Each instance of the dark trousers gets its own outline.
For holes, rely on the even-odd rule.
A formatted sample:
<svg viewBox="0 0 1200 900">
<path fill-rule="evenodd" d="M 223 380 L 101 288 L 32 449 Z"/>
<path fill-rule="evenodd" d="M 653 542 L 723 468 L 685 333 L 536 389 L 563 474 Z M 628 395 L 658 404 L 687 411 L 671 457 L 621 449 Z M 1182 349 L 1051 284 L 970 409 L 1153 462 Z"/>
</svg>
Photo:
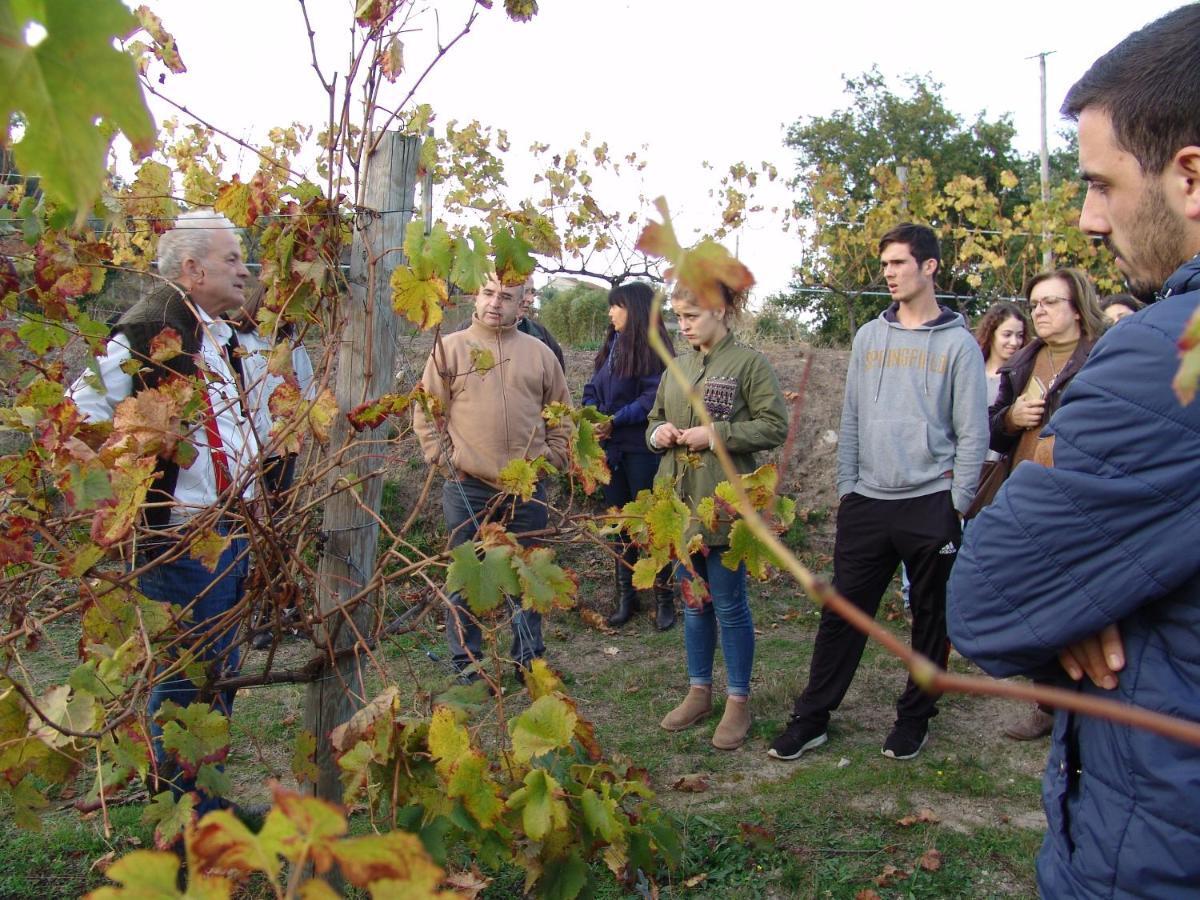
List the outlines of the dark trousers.
<svg viewBox="0 0 1200 900">
<path fill-rule="evenodd" d="M 945 610 L 947 581 L 961 542 L 961 526 L 948 490 L 916 498 L 878 501 L 852 492 L 843 499 L 838 513 L 834 559 L 834 589 L 866 614 L 874 616 L 899 563 L 904 562 L 911 580 L 912 648 L 944 668 L 949 651 Z M 811 662 L 808 685 L 795 703 L 794 716 L 823 727 L 844 698 L 859 665 L 867 637 L 827 607 L 822 612 Z M 936 714 L 936 696 L 925 692 L 910 679 L 897 703 L 898 718 L 924 722 Z"/>
<path fill-rule="evenodd" d="M 622 507 L 636 498 L 640 490 L 651 490 L 662 457 L 648 451 L 644 453 L 624 451 L 609 459 L 611 478 L 608 484 L 600 485 L 605 506 Z M 614 539 L 615 549 L 627 565 L 631 567 L 636 563 L 639 556 L 638 548 L 626 540 L 623 534 Z M 665 587 L 670 586 L 672 566 L 668 565 L 661 570 L 656 579 L 658 584 Z"/>
<path fill-rule="evenodd" d="M 202 562 L 185 553 L 178 558 L 150 569 L 139 577 L 139 589 L 148 599 L 190 608 L 180 627 L 190 635 L 183 643 L 202 662 L 220 661 L 215 673 L 216 677 L 227 677 L 238 673 L 241 654 L 235 644 L 239 622 L 230 621 L 227 614 L 241 602 L 247 573 L 246 538 L 233 539 L 221 555 L 214 571 L 209 571 Z M 189 774 L 162 744 L 163 729 L 156 716 L 165 702 L 170 701 L 180 707 L 186 707 L 198 699 L 201 688 L 186 675 L 177 672 L 172 677 L 155 682 L 148 699 L 147 710 L 158 779 L 170 787 L 176 797 L 193 790 L 198 793 L 197 812 L 201 814 L 222 807 L 222 801 L 197 785 L 195 769 Z M 231 715 L 235 691 L 227 688 L 216 693 L 211 702 L 212 708 L 227 717 Z M 218 527 L 219 533 L 228 534 L 231 526 L 222 522 Z"/>
<path fill-rule="evenodd" d="M 521 537 L 521 533 L 545 528 L 548 518 L 545 502 L 545 486 L 539 483 L 531 500 L 523 502 L 519 497 L 504 494 L 483 482 L 468 476 L 462 476 L 460 481 L 447 480 L 443 487 L 443 510 L 451 548 L 477 538 L 476 522 L 481 525 L 486 521 L 499 523 L 516 536 L 524 547 L 534 542 Z M 458 592 L 450 595 L 451 607 L 446 613 L 445 626 L 448 648 L 456 671 L 461 672 L 482 659 L 482 632 L 478 621 Z M 541 613 L 523 609 L 518 600 L 509 597 L 508 607 L 512 614 L 513 638 L 511 652 L 513 661 L 527 667 L 534 658 L 544 655 Z"/>
</svg>

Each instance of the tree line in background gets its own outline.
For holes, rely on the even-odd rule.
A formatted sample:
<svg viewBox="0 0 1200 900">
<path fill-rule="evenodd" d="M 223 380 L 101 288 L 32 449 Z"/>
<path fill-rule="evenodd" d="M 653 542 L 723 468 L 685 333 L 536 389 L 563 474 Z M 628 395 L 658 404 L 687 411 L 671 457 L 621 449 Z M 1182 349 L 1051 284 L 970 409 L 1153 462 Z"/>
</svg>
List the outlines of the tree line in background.
<svg viewBox="0 0 1200 900">
<path fill-rule="evenodd" d="M 944 302 L 973 317 L 995 298 L 1019 295 L 1025 280 L 1043 268 L 1043 253 L 1049 249 L 1057 265 L 1077 266 L 1092 274 L 1102 293 L 1118 291 L 1121 283 L 1110 254 L 1077 229 L 1083 194 L 1077 175 L 1074 141 L 1051 155 L 1049 201 L 1042 201 L 1038 154 L 1021 154 L 1014 146 L 1016 130 L 1008 113 L 990 120 L 984 111 L 968 122 L 945 106 L 939 83 L 922 74 L 905 77 L 902 91 L 893 91 L 882 72 L 875 68 L 844 80 L 849 105 L 827 116 L 796 121 L 789 129 L 785 142 L 796 154 L 794 218 L 801 223 L 802 253 L 789 288 L 769 298 L 767 306 L 799 315 L 816 341 L 846 345 L 859 327 L 891 302 L 879 274 L 877 241 L 893 224 L 906 220 L 928 223 L 941 237 L 943 260 L 938 276 L 939 291 L 949 296 Z"/>
</svg>

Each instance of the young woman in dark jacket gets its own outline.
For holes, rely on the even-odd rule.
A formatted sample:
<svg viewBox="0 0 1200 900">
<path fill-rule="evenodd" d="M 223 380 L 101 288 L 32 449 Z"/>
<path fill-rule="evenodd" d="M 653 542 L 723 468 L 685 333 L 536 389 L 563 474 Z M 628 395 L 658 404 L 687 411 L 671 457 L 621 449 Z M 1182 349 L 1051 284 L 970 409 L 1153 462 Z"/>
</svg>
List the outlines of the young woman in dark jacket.
<svg viewBox="0 0 1200 900">
<path fill-rule="evenodd" d="M 595 361 L 595 372 L 583 390 L 583 404 L 593 406 L 614 418 L 598 433 L 613 477 L 603 488 L 605 504 L 619 507 L 635 499 L 640 490 L 651 489 L 660 459 L 647 448 L 644 435 L 649 413 L 665 366 L 649 344 L 650 311 L 656 292 L 649 284 L 634 282 L 613 289 L 608 296 L 610 325 Z M 637 559 L 637 547 L 618 537 L 615 568 L 616 608 L 607 621 L 614 627 L 625 624 L 639 609 L 638 595 L 632 584 L 632 567 Z M 670 629 L 676 621 L 669 565 L 658 574 L 654 589 L 657 607 L 655 625 L 660 630 Z M 658 331 L 668 349 L 673 343 L 660 318 Z"/>
<path fill-rule="evenodd" d="M 1008 470 L 1025 460 L 1042 461 L 1037 453 L 1042 429 L 1060 405 L 1066 387 L 1082 367 L 1105 326 L 1094 287 L 1087 275 L 1078 269 L 1063 268 L 1034 275 L 1026 284 L 1036 338 L 1001 365 L 999 392 L 989 411 L 992 451 L 1008 454 Z M 1048 736 L 1054 723 L 1049 709 L 1037 706 L 1027 716 L 1005 727 L 1004 734 L 1013 740 L 1033 740 Z"/>
</svg>

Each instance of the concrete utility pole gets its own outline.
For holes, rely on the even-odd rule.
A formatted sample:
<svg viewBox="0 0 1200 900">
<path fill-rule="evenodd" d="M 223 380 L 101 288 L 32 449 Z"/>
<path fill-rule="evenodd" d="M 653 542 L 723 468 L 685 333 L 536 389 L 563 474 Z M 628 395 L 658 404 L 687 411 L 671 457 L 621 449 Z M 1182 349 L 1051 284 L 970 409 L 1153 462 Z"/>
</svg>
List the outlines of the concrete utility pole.
<svg viewBox="0 0 1200 900">
<path fill-rule="evenodd" d="M 1040 154 L 1041 176 L 1041 198 L 1044 204 L 1049 203 L 1049 166 L 1048 143 L 1047 108 L 1046 57 L 1057 51 L 1043 51 L 1026 59 L 1038 58 L 1039 62 L 1040 78 L 1040 118 L 1041 130 Z M 1044 225 L 1042 234 L 1043 246 L 1043 269 L 1050 270 L 1055 265 L 1050 236 Z"/>
<path fill-rule="evenodd" d="M 345 414 L 359 404 L 386 394 L 393 386 L 399 320 L 391 306 L 388 282 L 393 269 L 405 261 L 399 251 L 413 210 L 421 137 L 388 132 L 372 136 L 377 147 L 368 159 L 353 238 L 348 295 L 339 314 L 344 318 L 335 390 L 339 414 L 331 429 L 329 456 L 339 462 L 328 477 L 332 494 L 324 506 L 323 530 L 326 545 L 318 568 L 318 609 L 325 622 L 318 639 L 335 653 L 348 650 L 376 630 L 376 605 L 371 596 L 360 596 L 375 568 L 379 529 L 376 518 L 382 494 L 382 448 L 388 437 L 388 425 L 358 433 L 351 428 Z M 330 741 L 330 731 L 347 721 L 365 697 L 363 653 L 349 651 L 328 662 L 307 689 L 303 726 L 316 737 L 316 764 L 320 774 L 313 793 L 324 799 L 341 802 L 342 788 Z M 351 600 L 355 604 L 351 613 L 340 611 Z"/>
</svg>

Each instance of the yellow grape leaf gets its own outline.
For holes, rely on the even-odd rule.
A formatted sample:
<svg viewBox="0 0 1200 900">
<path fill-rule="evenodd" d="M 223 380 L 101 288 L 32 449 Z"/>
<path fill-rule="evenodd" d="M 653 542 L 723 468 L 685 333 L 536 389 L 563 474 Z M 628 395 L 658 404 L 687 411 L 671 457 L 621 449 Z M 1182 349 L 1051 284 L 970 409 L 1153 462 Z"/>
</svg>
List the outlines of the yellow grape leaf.
<svg viewBox="0 0 1200 900">
<path fill-rule="evenodd" d="M 232 541 L 232 537 L 228 535 L 223 535 L 208 527 L 193 537 L 188 548 L 191 557 L 200 561 L 209 572 L 215 572 L 222 554 L 230 545 Z"/>
<path fill-rule="evenodd" d="M 428 742 L 429 750 L 434 759 L 437 772 L 444 778 L 448 777 L 457 761 L 471 750 L 470 738 L 465 728 L 456 721 L 454 713 L 449 707 L 440 706 L 435 709 L 429 725 Z"/>
<path fill-rule="evenodd" d="M 509 730 L 513 745 L 514 759 L 520 763 L 527 763 L 533 758 L 554 750 L 569 746 L 573 735 L 578 717 L 570 705 L 560 698 L 553 696 L 541 696 L 526 710 L 510 722 Z"/>
<path fill-rule="evenodd" d="M 132 460 L 123 457 L 112 471 L 110 481 L 113 497 L 99 505 L 92 522 L 91 539 L 101 547 L 110 547 L 127 537 L 143 505 L 156 468 L 155 457 L 143 457 Z"/>
<path fill-rule="evenodd" d="M 309 855 L 318 874 L 327 873 L 333 864 L 332 847 L 347 831 L 347 822 L 344 814 L 337 806 L 315 797 L 298 794 L 272 781 L 274 807 L 267 817 L 259 836 L 263 840 L 268 842 L 294 864 Z"/>
<path fill-rule="evenodd" d="M 543 473 L 553 473 L 556 469 L 540 456 L 532 460 L 514 458 L 499 471 L 500 486 L 508 493 L 520 496 L 523 501 L 529 501 L 534 494 L 539 476 Z"/>
<path fill-rule="evenodd" d="M 658 571 L 663 567 L 653 557 L 640 557 L 633 566 L 632 580 L 633 586 L 639 590 L 648 590 L 653 588 Z"/>
<path fill-rule="evenodd" d="M 360 887 L 385 879 L 394 881 L 399 889 L 393 896 L 401 896 L 403 892 L 410 892 L 409 896 L 427 896 L 435 890 L 443 875 L 443 870 L 433 862 L 418 836 L 404 831 L 394 830 L 389 832 L 345 839 L 332 846 L 332 851 L 343 875 L 351 884 Z"/>
<path fill-rule="evenodd" d="M 203 871 L 234 871 L 246 874 L 257 871 L 265 873 L 274 881 L 281 868 L 280 860 L 269 838 L 265 841 L 251 831 L 229 810 L 218 810 L 206 814 L 193 829 L 189 837 L 188 850 Z"/>
<path fill-rule="evenodd" d="M 296 744 L 291 763 L 292 772 L 298 783 L 308 782 L 315 784 L 319 776 L 319 772 L 315 763 L 316 739 L 312 732 L 301 728 L 296 737 Z"/>
<path fill-rule="evenodd" d="M 564 829 L 568 820 L 568 807 L 561 797 L 563 793 L 559 784 L 545 769 L 535 769 L 526 774 L 523 787 L 514 792 L 510 797 L 507 804 L 510 809 L 521 811 L 523 828 L 527 836 L 533 840 L 540 841 L 553 831 Z"/>
<path fill-rule="evenodd" d="M 542 658 L 538 657 L 533 660 L 525 676 L 525 684 L 531 699 L 536 700 L 543 696 L 555 694 L 562 689 L 563 683 L 556 673 Z"/>
<path fill-rule="evenodd" d="M 449 300 L 445 281 L 437 277 L 420 279 L 411 268 L 402 266 L 396 268 L 390 279 L 393 309 L 424 330 L 432 328 L 441 322 L 443 317 L 443 305 Z"/>
<path fill-rule="evenodd" d="M 706 238 L 687 251 L 681 247 L 675 234 L 665 199 L 661 197 L 654 202 L 663 222 L 650 222 L 643 230 L 634 247 L 648 255 L 664 258 L 671 264 L 665 274 L 696 297 L 703 306 L 710 308 L 722 308 L 725 302 L 721 284 L 738 295 L 754 285 L 754 277 L 746 267 L 719 244 Z"/>
<path fill-rule="evenodd" d="M 328 443 L 330 436 L 330 430 L 338 410 L 336 398 L 330 388 L 324 388 L 312 403 L 308 411 L 308 423 L 316 440 L 323 445 Z"/>
<path fill-rule="evenodd" d="M 773 464 L 765 464 L 752 472 L 741 475 L 741 484 L 755 510 L 763 511 L 774 501 L 778 480 L 778 471 Z M 722 481 L 717 485 L 714 494 L 736 508 L 737 501 L 735 493 L 729 481 Z"/>
<path fill-rule="evenodd" d="M 494 355 L 490 349 L 480 347 L 472 346 L 469 352 L 469 357 L 471 361 L 473 371 L 482 374 L 487 372 L 494 368 L 496 364 Z"/>
</svg>

